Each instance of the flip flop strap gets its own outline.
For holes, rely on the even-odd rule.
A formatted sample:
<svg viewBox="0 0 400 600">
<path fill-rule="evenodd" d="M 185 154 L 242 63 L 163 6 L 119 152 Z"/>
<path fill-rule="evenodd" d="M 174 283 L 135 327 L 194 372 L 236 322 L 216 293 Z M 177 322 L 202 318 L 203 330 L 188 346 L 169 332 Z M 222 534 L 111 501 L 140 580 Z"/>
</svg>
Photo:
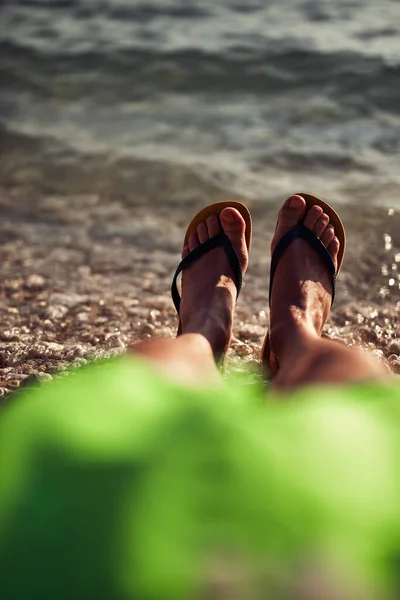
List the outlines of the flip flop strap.
<svg viewBox="0 0 400 600">
<path fill-rule="evenodd" d="M 215 248 L 222 246 L 228 259 L 230 265 L 234 274 L 235 282 L 237 290 L 237 297 L 238 297 L 242 287 L 242 270 L 239 258 L 231 241 L 225 233 L 220 233 L 197 247 L 181 261 L 176 270 L 171 287 L 171 293 L 173 302 L 177 312 L 179 315 L 181 298 L 177 286 L 177 279 L 180 273 L 191 265 L 197 260 L 205 254 Z"/>
<path fill-rule="evenodd" d="M 330 255 L 323 243 L 320 240 L 311 230 L 302 224 L 298 224 L 285 234 L 278 243 L 274 251 L 271 259 L 270 278 L 269 301 L 271 306 L 271 297 L 273 281 L 278 264 L 283 254 L 293 241 L 299 238 L 303 239 L 309 243 L 311 247 L 315 250 L 323 262 L 329 273 L 332 283 L 332 305 L 335 297 L 336 279 L 336 272 L 334 264 Z"/>
</svg>

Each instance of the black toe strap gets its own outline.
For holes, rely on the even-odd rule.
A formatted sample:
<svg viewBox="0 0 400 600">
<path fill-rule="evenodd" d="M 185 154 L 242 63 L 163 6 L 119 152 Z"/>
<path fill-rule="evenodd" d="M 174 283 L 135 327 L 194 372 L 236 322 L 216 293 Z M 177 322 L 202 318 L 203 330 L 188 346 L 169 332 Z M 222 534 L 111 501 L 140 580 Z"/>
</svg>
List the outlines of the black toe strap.
<svg viewBox="0 0 400 600">
<path fill-rule="evenodd" d="M 311 230 L 302 224 L 298 224 L 285 234 L 278 243 L 273 253 L 271 260 L 269 295 L 269 302 L 271 305 L 271 297 L 273 281 L 278 264 L 284 252 L 295 239 L 301 238 L 308 242 L 318 254 L 326 267 L 331 277 L 332 283 L 332 305 L 335 297 L 336 279 L 336 272 L 334 264 L 330 255 L 323 243 L 320 240 Z"/>
<path fill-rule="evenodd" d="M 177 286 L 177 279 L 180 273 L 187 268 L 202 256 L 214 248 L 222 246 L 228 259 L 234 275 L 237 292 L 238 297 L 242 287 L 242 270 L 239 258 L 229 237 L 224 233 L 220 233 L 199 246 L 195 249 L 180 262 L 174 276 L 171 287 L 171 295 L 177 312 L 179 315 L 181 298 Z"/>
</svg>

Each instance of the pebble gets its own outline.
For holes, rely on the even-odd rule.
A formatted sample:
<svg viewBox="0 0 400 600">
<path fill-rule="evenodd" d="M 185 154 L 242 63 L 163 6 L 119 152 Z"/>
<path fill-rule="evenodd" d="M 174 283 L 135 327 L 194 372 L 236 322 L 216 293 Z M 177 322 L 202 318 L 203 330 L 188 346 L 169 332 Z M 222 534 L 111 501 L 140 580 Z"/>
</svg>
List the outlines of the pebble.
<svg viewBox="0 0 400 600">
<path fill-rule="evenodd" d="M 85 360 L 82 358 L 87 352 L 87 347 L 84 345 L 80 343 L 76 343 L 73 347 L 68 349 L 68 359 L 73 358 L 77 360 Z"/>
<path fill-rule="evenodd" d="M 9 330 L 5 330 L 1 332 L 0 333 L 0 339 L 6 341 L 18 341 L 20 338 L 20 333 L 18 329 L 13 329 Z"/>
<path fill-rule="evenodd" d="M 65 307 L 72 308 L 80 304 L 84 304 L 88 299 L 88 297 L 83 295 L 77 294 L 53 293 L 49 297 L 50 302 L 56 305 L 61 305 Z"/>
<path fill-rule="evenodd" d="M 40 275 L 34 274 L 28 276 L 25 284 L 28 289 L 33 291 L 37 291 L 41 290 L 45 287 L 46 283 L 46 281 L 44 277 Z"/>
<path fill-rule="evenodd" d="M 388 360 L 390 367 L 393 372 L 397 374 L 400 374 L 400 361 L 398 357 L 394 355 L 392 355 Z M 396 360 L 392 359 L 393 356 L 395 356 Z"/>
<path fill-rule="evenodd" d="M 157 321 L 161 315 L 161 312 L 158 310 L 151 310 L 149 316 L 150 321 L 153 323 Z"/>
<path fill-rule="evenodd" d="M 13 280 L 8 280 L 4 282 L 4 287 L 6 291 L 13 292 L 19 290 L 22 284 L 22 280 L 18 279 L 11 279 Z"/>
<path fill-rule="evenodd" d="M 11 379 L 13 380 L 8 380 L 5 384 L 5 386 L 10 388 L 13 389 L 20 387 L 21 383 L 21 380 L 15 379 Z"/>
<path fill-rule="evenodd" d="M 64 350 L 64 346 L 60 344 L 53 342 L 44 342 L 45 347 L 47 347 L 47 351 L 52 352 L 56 352 L 56 353 L 60 352 Z"/>
<path fill-rule="evenodd" d="M 138 307 L 130 307 L 132 308 L 128 308 L 127 313 L 129 316 L 133 316 L 146 319 L 149 317 L 149 310 L 148 308 Z"/>
<path fill-rule="evenodd" d="M 71 364 L 72 367 L 77 368 L 86 365 L 88 361 L 84 358 L 75 358 Z"/>
<path fill-rule="evenodd" d="M 150 336 L 154 334 L 155 330 L 155 326 L 149 323 L 142 325 L 140 332 L 144 335 L 148 335 Z"/>
<path fill-rule="evenodd" d="M 47 307 L 46 311 L 47 317 L 48 315 L 49 320 L 61 320 L 67 313 L 69 309 L 65 306 L 60 304 L 61 305 L 51 305 Z"/>
<path fill-rule="evenodd" d="M 393 354 L 389 356 L 387 360 L 390 365 L 393 365 L 399 362 L 400 362 L 399 356 L 395 354 Z"/>
<path fill-rule="evenodd" d="M 170 296 L 154 295 L 149 298 L 144 299 L 141 306 L 147 307 L 158 310 L 171 309 L 173 308 Z"/>
<path fill-rule="evenodd" d="M 25 379 L 27 375 L 26 374 L 16 373 L 12 373 L 13 380 L 16 380 L 21 381 Z M 10 368 L 6 369 L 2 369 L 0 373 L 0 378 L 2 374 L 6 375 L 8 373 L 12 372 L 15 369 Z"/>
<path fill-rule="evenodd" d="M 38 374 L 38 378 L 42 381 L 51 381 L 53 380 L 53 376 L 51 374 L 44 372 Z"/>
<path fill-rule="evenodd" d="M 22 381 L 21 386 L 25 387 L 36 384 L 39 380 L 39 375 L 37 371 L 34 370 Z"/>
<path fill-rule="evenodd" d="M 358 328 L 360 333 L 361 333 L 363 340 L 372 343 L 376 343 L 378 340 L 378 336 L 376 331 L 370 327 L 366 326 L 362 326 Z"/>
<path fill-rule="evenodd" d="M 96 336 L 96 334 L 92 331 L 86 331 L 88 332 L 83 332 L 80 338 L 82 341 L 91 343 L 92 344 L 97 344 L 100 342 L 100 338 Z"/>
<path fill-rule="evenodd" d="M 395 354 L 400 355 L 400 340 L 394 340 L 390 342 L 389 347 L 388 349 L 391 354 Z"/>
<path fill-rule="evenodd" d="M 90 313 L 86 312 L 81 312 L 76 315 L 77 322 L 78 321 L 84 323 L 90 321 Z"/>
<path fill-rule="evenodd" d="M 242 325 L 239 331 L 239 335 L 243 338 L 253 340 L 257 340 L 265 335 L 265 327 L 255 324 L 246 324 Z"/>
<path fill-rule="evenodd" d="M 231 346 L 232 352 L 237 354 L 240 356 L 246 356 L 252 353 L 252 348 L 247 344 L 238 340 L 236 340 Z"/>
</svg>

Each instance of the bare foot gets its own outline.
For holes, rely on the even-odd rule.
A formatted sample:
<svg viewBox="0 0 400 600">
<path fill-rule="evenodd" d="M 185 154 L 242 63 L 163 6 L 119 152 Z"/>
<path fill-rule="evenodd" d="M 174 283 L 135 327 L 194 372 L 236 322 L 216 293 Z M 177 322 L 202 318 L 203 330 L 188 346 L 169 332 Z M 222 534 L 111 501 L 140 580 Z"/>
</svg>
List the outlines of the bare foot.
<svg viewBox="0 0 400 600">
<path fill-rule="evenodd" d="M 330 311 L 332 296 L 332 284 L 330 276 L 321 259 L 313 248 L 305 240 L 297 239 L 286 250 L 280 260 L 275 275 L 272 290 L 271 301 L 269 341 L 270 347 L 270 359 L 272 374 L 276 374 L 280 364 L 290 352 L 298 338 L 305 339 L 309 336 L 320 336 Z M 306 201 L 300 196 L 296 195 L 289 198 L 283 205 L 279 212 L 277 226 L 271 245 L 271 252 L 273 252 L 277 244 L 284 234 L 300 222 L 314 232 L 327 249 L 337 270 L 337 258 L 340 245 L 333 226 L 329 222 L 329 218 L 319 206 L 313 206 L 306 215 Z"/>
<path fill-rule="evenodd" d="M 182 325 L 182 333 L 199 333 L 205 336 L 211 345 L 216 361 L 224 356 L 230 342 L 232 331 L 233 314 L 236 302 L 237 292 L 233 273 L 225 253 L 221 246 L 210 251 L 196 261 L 182 273 L 182 296 L 180 308 L 180 317 Z M 248 253 L 245 238 L 245 222 L 241 215 L 235 208 L 229 207 L 221 212 L 220 217 L 212 216 L 198 225 L 197 232 L 191 235 L 188 240 L 188 245 L 183 248 L 182 259 L 198 246 L 218 234 L 224 231 L 231 241 L 239 258 L 243 273 L 245 273 L 248 263 Z"/>
</svg>

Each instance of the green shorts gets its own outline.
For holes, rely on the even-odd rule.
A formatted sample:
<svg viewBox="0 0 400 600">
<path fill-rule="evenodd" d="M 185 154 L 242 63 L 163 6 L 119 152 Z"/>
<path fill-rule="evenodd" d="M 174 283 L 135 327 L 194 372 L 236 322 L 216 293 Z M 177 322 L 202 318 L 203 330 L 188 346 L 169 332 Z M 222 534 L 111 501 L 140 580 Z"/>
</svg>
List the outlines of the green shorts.
<svg viewBox="0 0 400 600">
<path fill-rule="evenodd" d="M 146 364 L 130 357 L 82 368 L 62 380 L 26 391 L 7 405 L 0 415 L 0 598 L 7 600 L 136 600 L 212 598 L 297 598 L 295 583 L 316 570 L 327 583 L 347 585 L 371 591 L 371 598 L 400 597 L 400 393 L 397 384 L 307 388 L 285 397 L 268 399 L 264 389 L 235 380 L 218 389 L 187 389 L 164 379 Z"/>
</svg>

